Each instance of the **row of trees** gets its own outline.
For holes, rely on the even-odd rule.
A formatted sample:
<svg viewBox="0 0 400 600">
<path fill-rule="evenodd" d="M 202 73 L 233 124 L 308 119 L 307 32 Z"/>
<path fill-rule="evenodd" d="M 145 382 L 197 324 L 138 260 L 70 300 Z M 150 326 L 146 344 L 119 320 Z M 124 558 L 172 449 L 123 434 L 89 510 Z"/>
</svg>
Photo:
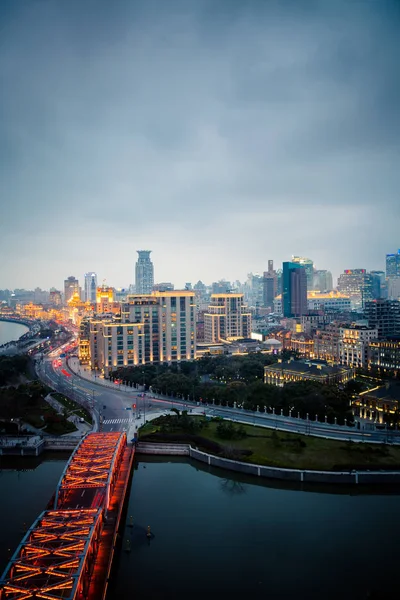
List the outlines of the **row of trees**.
<svg viewBox="0 0 400 600">
<path fill-rule="evenodd" d="M 26 370 L 29 358 L 25 355 L 7 356 L 0 356 L 0 387 L 12 383 L 16 379 Z"/>
<path fill-rule="evenodd" d="M 263 383 L 263 366 L 277 358 L 259 353 L 240 357 L 206 357 L 194 362 L 186 362 L 170 366 L 164 365 L 147 365 L 142 367 L 124 368 L 111 374 L 111 379 L 118 379 L 129 385 L 137 384 L 142 385 L 156 393 L 192 401 L 224 406 L 239 407 L 249 410 L 257 410 L 295 416 L 299 415 L 304 418 L 308 415 L 311 420 L 317 415 L 320 421 L 327 417 L 328 422 L 334 422 L 336 417 L 338 423 L 352 422 L 353 418 L 350 407 L 353 392 L 353 383 L 341 390 L 335 385 L 328 385 L 310 381 L 290 383 L 281 388 Z"/>
</svg>

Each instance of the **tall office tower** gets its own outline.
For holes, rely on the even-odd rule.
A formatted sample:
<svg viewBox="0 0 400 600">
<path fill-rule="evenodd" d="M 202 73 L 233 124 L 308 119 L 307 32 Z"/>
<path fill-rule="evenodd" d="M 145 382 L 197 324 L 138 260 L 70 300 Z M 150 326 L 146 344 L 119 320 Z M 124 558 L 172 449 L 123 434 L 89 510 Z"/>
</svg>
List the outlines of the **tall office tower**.
<svg viewBox="0 0 400 600">
<path fill-rule="evenodd" d="M 386 278 L 393 277 L 400 277 L 400 248 L 396 254 L 386 254 Z"/>
<path fill-rule="evenodd" d="M 363 305 L 364 307 L 365 302 L 372 299 L 372 276 L 364 269 L 349 269 L 344 271 L 339 277 L 337 287 L 338 291 L 350 297 L 354 309 Z"/>
<path fill-rule="evenodd" d="M 64 303 L 67 304 L 72 297 L 76 294 L 80 297 L 80 293 L 79 282 L 74 276 L 71 276 L 64 280 Z"/>
<path fill-rule="evenodd" d="M 153 289 L 154 281 L 154 267 L 152 262 L 150 256 L 151 251 L 147 250 L 138 250 L 138 260 L 135 266 L 135 290 L 136 294 L 151 294 Z"/>
<path fill-rule="evenodd" d="M 371 293 L 372 299 L 377 299 L 386 297 L 387 290 L 385 272 L 383 271 L 370 271 L 371 281 Z"/>
<path fill-rule="evenodd" d="M 278 281 L 276 272 L 273 267 L 273 260 L 268 260 L 268 271 L 263 273 L 263 307 L 270 307 L 273 311 L 273 303 L 275 298 L 277 294 Z"/>
<path fill-rule="evenodd" d="M 333 282 L 332 273 L 327 270 L 315 270 L 313 280 L 313 290 L 321 292 L 327 292 L 332 291 L 333 287 Z"/>
<path fill-rule="evenodd" d="M 299 265 L 304 267 L 306 273 L 307 283 L 307 289 L 312 291 L 313 287 L 314 269 L 314 265 L 313 260 L 304 257 L 292 256 L 292 260 L 291 262 Z"/>
<path fill-rule="evenodd" d="M 400 335 L 400 302 L 395 300 L 388 300 L 378 299 L 380 300 L 369 301 L 365 303 L 364 313 L 368 322 L 369 327 L 378 329 L 378 338 L 390 336 L 396 336 Z"/>
<path fill-rule="evenodd" d="M 210 343 L 216 343 L 222 340 L 231 340 L 249 337 L 251 332 L 251 314 L 244 303 L 244 294 L 223 293 L 221 294 L 211 294 L 211 301 L 207 311 L 204 315 L 204 334 L 205 342 Z"/>
<path fill-rule="evenodd" d="M 84 274 L 84 300 L 87 302 L 96 303 L 97 276 L 95 272 L 89 272 Z"/>
<path fill-rule="evenodd" d="M 307 313 L 307 276 L 305 268 L 298 263 L 290 262 L 283 262 L 282 287 L 282 299 L 283 315 L 286 317 L 299 317 Z"/>
</svg>

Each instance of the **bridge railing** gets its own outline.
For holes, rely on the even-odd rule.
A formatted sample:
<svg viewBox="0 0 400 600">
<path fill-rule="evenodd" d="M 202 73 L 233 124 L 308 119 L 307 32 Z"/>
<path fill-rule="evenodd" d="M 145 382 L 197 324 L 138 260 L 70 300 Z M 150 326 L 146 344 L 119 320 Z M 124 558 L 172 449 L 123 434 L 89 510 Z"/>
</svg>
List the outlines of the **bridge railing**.
<svg viewBox="0 0 400 600">
<path fill-rule="evenodd" d="M 86 597 L 100 538 L 103 510 L 49 510 L 42 513 L 27 532 L 7 566 L 0 580 L 0 599 L 4 600 L 50 598 L 74 599 L 78 597 Z"/>
</svg>

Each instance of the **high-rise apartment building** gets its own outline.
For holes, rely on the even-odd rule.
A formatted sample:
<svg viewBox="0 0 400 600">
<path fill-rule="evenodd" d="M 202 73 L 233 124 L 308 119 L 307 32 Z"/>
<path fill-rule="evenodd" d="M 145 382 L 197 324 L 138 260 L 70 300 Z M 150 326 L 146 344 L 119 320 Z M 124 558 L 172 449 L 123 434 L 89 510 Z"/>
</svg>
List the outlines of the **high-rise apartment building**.
<svg viewBox="0 0 400 600">
<path fill-rule="evenodd" d="M 84 274 L 84 300 L 87 302 L 96 303 L 97 276 L 95 272 L 89 272 Z"/>
<path fill-rule="evenodd" d="M 226 294 L 212 294 L 210 304 L 207 311 L 204 315 L 204 338 L 206 343 L 216 343 L 225 340 L 232 340 L 250 337 L 251 331 L 251 314 L 244 303 L 244 294 L 224 293 Z"/>
<path fill-rule="evenodd" d="M 67 304 L 76 293 L 79 297 L 80 295 L 79 281 L 73 276 L 71 276 L 64 280 L 64 303 Z"/>
<path fill-rule="evenodd" d="M 400 248 L 397 253 L 393 254 L 386 254 L 386 277 L 390 278 L 391 277 L 400 277 Z"/>
<path fill-rule="evenodd" d="M 150 258 L 151 251 L 147 250 L 138 250 L 138 259 L 135 266 L 135 290 L 136 294 L 149 294 L 152 292 L 154 283 L 154 267 L 152 262 Z"/>
<path fill-rule="evenodd" d="M 313 290 L 314 270 L 314 265 L 313 260 L 309 259 L 310 258 L 296 256 L 292 256 L 292 260 L 291 262 L 299 265 L 304 267 L 306 273 L 307 283 L 307 290 Z"/>
<path fill-rule="evenodd" d="M 90 323 L 90 358 L 92 368 L 104 370 L 105 374 L 118 367 L 160 363 L 169 363 L 195 359 L 196 352 L 196 337 L 194 291 L 164 291 L 143 295 L 128 295 L 127 300 L 122 306 L 121 319 L 93 319 Z"/>
<path fill-rule="evenodd" d="M 298 263 L 290 262 L 283 262 L 282 285 L 282 309 L 284 317 L 299 317 L 307 313 L 307 278 L 305 268 Z"/>
</svg>

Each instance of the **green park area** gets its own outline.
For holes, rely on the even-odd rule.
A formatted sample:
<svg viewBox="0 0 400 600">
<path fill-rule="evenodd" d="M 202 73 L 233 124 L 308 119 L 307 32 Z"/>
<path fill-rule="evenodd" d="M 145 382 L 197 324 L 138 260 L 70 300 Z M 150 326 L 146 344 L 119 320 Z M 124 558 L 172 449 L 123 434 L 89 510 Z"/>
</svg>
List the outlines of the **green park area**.
<svg viewBox="0 0 400 600">
<path fill-rule="evenodd" d="M 9 434 L 21 434 L 26 428 L 26 424 L 37 430 L 54 435 L 63 435 L 77 430 L 76 426 L 68 420 L 69 412 L 68 408 L 60 415 L 45 399 L 51 390 L 39 381 L 30 379 L 33 370 L 28 357 L 24 356 L 10 357 L 0 357 L 0 431 Z"/>
<path fill-rule="evenodd" d="M 81 405 L 62 394 L 54 391 L 51 395 L 56 400 L 63 406 L 65 410 L 64 413 L 67 417 L 71 415 L 75 415 L 79 418 L 83 418 L 86 423 L 92 424 L 92 418 L 90 412 L 81 406 Z"/>
<path fill-rule="evenodd" d="M 201 417 L 190 417 L 185 410 L 181 413 L 175 409 L 170 414 L 152 421 L 140 429 L 140 441 L 155 442 L 188 443 L 206 452 L 227 458 L 262 465 L 301 469 L 328 470 L 347 470 L 400 469 L 400 447 L 384 444 L 374 444 L 336 441 L 315 437 L 288 433 L 250 425 L 243 425 L 219 419 L 207 420 Z"/>
</svg>

